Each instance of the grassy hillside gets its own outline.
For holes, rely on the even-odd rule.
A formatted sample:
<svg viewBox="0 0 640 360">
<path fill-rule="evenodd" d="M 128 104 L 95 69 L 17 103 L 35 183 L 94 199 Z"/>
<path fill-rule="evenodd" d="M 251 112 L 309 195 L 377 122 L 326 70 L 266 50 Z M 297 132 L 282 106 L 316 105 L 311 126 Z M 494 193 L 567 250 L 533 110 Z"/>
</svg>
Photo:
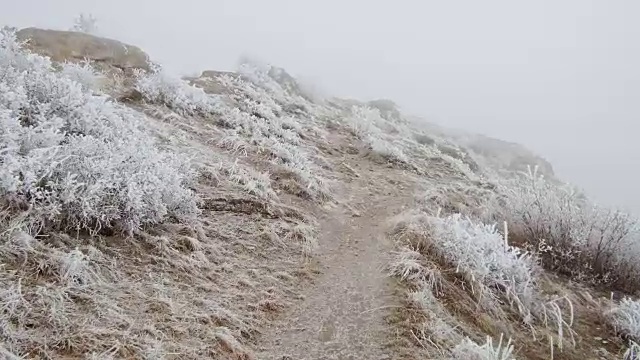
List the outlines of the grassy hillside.
<svg viewBox="0 0 640 360">
<path fill-rule="evenodd" d="M 167 75 L 136 47 L 82 33 L 28 29 L 16 33 L 6 30 L 0 36 L 0 351 L 7 359 L 197 359 L 310 358 L 503 359 L 635 359 L 639 337 L 640 234 L 635 217 L 598 205 L 573 187 L 554 178 L 550 164 L 517 145 L 417 123 L 389 100 L 361 101 L 323 97 L 305 92 L 285 70 L 247 60 L 234 72 L 205 71 L 199 77 L 180 79 Z"/>
</svg>

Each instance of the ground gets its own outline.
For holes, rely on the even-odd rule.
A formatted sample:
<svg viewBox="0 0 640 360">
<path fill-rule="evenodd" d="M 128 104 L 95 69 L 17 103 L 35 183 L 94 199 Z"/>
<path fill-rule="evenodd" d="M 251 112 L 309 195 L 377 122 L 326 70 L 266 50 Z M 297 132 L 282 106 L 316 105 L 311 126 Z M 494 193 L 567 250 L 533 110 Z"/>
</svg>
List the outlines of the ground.
<svg viewBox="0 0 640 360">
<path fill-rule="evenodd" d="M 341 203 L 319 216 L 320 230 L 320 249 L 314 260 L 314 266 L 319 274 L 309 287 L 301 293 L 302 299 L 265 331 L 264 341 L 259 346 L 259 359 L 391 359 L 394 355 L 389 343 L 393 335 L 385 319 L 400 303 L 394 291 L 392 280 L 387 276 L 386 268 L 393 245 L 385 235 L 389 219 L 400 212 L 412 201 L 415 188 L 415 179 L 399 169 L 380 167 L 366 159 L 353 156 L 334 159 L 336 164 L 347 163 L 359 176 L 342 183 L 335 191 Z"/>
</svg>

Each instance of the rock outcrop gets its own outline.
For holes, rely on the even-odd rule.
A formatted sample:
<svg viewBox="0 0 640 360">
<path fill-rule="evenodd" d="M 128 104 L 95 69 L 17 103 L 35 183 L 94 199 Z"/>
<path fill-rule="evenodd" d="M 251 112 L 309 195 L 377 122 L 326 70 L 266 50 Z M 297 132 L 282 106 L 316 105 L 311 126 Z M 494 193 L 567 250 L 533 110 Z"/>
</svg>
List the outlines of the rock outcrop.
<svg viewBox="0 0 640 360">
<path fill-rule="evenodd" d="M 79 32 L 51 30 L 32 28 L 26 28 L 15 33 L 19 39 L 27 42 L 27 48 L 36 53 L 49 57 L 56 62 L 77 62 L 87 60 L 102 67 L 119 69 L 123 71 L 134 69 L 150 70 L 150 64 L 148 55 L 138 47 L 130 45 L 114 40 Z"/>
<path fill-rule="evenodd" d="M 226 76 L 233 78 L 239 78 L 240 76 L 238 73 L 225 71 L 207 70 L 204 70 L 199 77 L 195 78 L 185 78 L 190 82 L 204 89 L 204 91 L 210 94 L 222 95 L 223 94 L 229 94 L 230 90 L 221 80 L 221 77 Z"/>
<path fill-rule="evenodd" d="M 526 171 L 527 166 L 538 166 L 538 172 L 551 179 L 555 177 L 552 165 L 545 159 L 535 154 L 520 144 L 505 141 L 481 135 L 473 135 L 461 141 L 463 145 L 488 159 L 496 161 L 498 166 L 515 171 Z"/>
</svg>

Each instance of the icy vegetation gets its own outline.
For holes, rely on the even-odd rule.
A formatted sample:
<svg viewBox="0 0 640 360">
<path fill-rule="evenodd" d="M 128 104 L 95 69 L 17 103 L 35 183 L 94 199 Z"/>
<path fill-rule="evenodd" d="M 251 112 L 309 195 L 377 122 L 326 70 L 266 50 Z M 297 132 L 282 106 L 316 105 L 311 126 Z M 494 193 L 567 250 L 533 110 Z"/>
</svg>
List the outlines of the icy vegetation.
<svg viewBox="0 0 640 360">
<path fill-rule="evenodd" d="M 609 316 L 619 332 L 630 337 L 636 341 L 640 340 L 640 301 L 628 298 L 624 298 L 619 304 L 609 311 Z"/>
<path fill-rule="evenodd" d="M 4 32 L 0 41 L 0 116 L 2 141 L 0 145 L 0 190 L 9 210 L 3 214 L 3 221 L 12 223 L 19 220 L 18 228 L 28 229 L 36 234 L 41 228 L 98 231 L 103 228 L 118 227 L 122 232 L 131 233 L 146 224 L 157 223 L 170 216 L 188 222 L 196 220 L 198 213 L 195 194 L 187 187 L 195 175 L 186 160 L 160 150 L 154 144 L 154 139 L 142 129 L 141 120 L 128 109 L 92 91 L 96 81 L 91 71 L 82 66 L 66 65 L 60 73 L 54 71 L 51 63 L 47 58 L 22 52 L 14 34 Z"/>
<path fill-rule="evenodd" d="M 205 93 L 202 89 L 189 85 L 183 80 L 171 76 L 157 68 L 155 72 L 149 73 L 138 71 L 136 75 L 136 88 L 142 95 L 144 99 L 152 103 L 163 104 L 175 111 L 181 115 L 192 116 L 207 116 L 216 113 L 218 106 L 218 101 Z"/>
<path fill-rule="evenodd" d="M 497 344 L 494 348 L 492 337 L 488 337 L 486 343 L 481 346 L 468 339 L 456 346 L 452 351 L 453 355 L 452 359 L 467 360 L 512 360 L 516 359 L 512 355 L 514 348 L 509 339 L 504 345 L 503 342 L 502 336 Z"/>
<path fill-rule="evenodd" d="M 397 131 L 391 123 L 382 117 L 378 109 L 367 107 L 355 107 L 351 109 L 352 114 L 345 120 L 354 135 L 365 142 L 370 147 L 373 152 L 381 155 L 391 160 L 407 163 L 410 161 L 402 150 L 401 146 L 395 145 L 395 137 L 387 134 L 389 132 Z"/>
<path fill-rule="evenodd" d="M 507 245 L 503 237 L 497 230 L 495 226 L 475 223 L 469 219 L 456 214 L 443 218 L 432 217 L 426 220 L 432 231 L 430 236 L 434 238 L 433 246 L 434 251 L 446 261 L 454 265 L 458 271 L 465 273 L 475 282 L 484 285 L 487 289 L 494 288 L 502 291 L 511 303 L 515 304 L 524 321 L 530 321 L 531 309 L 534 298 L 534 281 L 539 271 L 536 258 L 518 248 Z M 473 289 L 479 293 L 479 297 L 486 296 L 492 297 L 491 293 L 483 288 Z"/>
<path fill-rule="evenodd" d="M 443 266 L 449 266 L 465 278 L 477 300 L 481 304 L 489 311 L 497 311 L 500 298 L 504 298 L 519 314 L 523 322 L 530 324 L 534 321 L 532 312 L 541 310 L 536 307 L 540 299 L 537 293 L 536 282 L 540 269 L 535 256 L 516 247 L 508 245 L 503 236 L 497 230 L 495 226 L 475 222 L 459 214 L 444 217 L 432 216 L 422 212 L 409 212 L 398 217 L 393 233 L 394 238 L 409 248 L 400 252 L 395 261 L 391 263 L 392 274 L 399 276 L 404 280 L 417 281 L 428 289 L 437 291 L 440 276 L 433 276 L 435 264 L 425 268 L 420 257 L 427 255 L 436 260 Z"/>
<path fill-rule="evenodd" d="M 59 358 L 74 353 L 91 358 L 164 358 L 178 353 L 180 358 L 218 358 L 223 353 L 235 356 L 252 356 L 245 339 L 264 322 L 264 314 L 281 308 L 293 291 L 292 258 L 311 256 L 318 245 L 316 224 L 300 210 L 280 203 L 271 172 L 285 168 L 296 176 L 305 194 L 320 201 L 330 196 L 313 158 L 302 147 L 303 126 L 291 116 L 284 113 L 263 88 L 244 81 L 237 83 L 237 100 L 245 99 L 245 92 L 263 101 L 236 107 L 180 79 L 173 78 L 160 71 L 135 70 L 129 79 L 108 79 L 87 61 L 57 63 L 25 49 L 12 32 L 3 32 L 0 41 L 0 256 L 3 265 L 0 274 L 0 353 L 7 358 Z M 102 91 L 105 80 L 130 89 L 119 89 L 134 95 L 121 104 Z M 240 144 L 244 146 L 226 154 L 223 149 Z M 253 150 L 255 166 L 246 158 Z M 256 261 L 254 253 L 270 254 Z M 238 296 L 251 303 L 238 304 Z M 184 331 L 198 336 L 181 337 Z M 261 154 L 268 155 L 263 164 Z"/>
<path fill-rule="evenodd" d="M 294 116 L 314 117 L 314 114 L 302 110 L 313 105 L 304 106 L 304 98 L 287 95 L 280 85 L 257 68 L 243 68 L 245 77 L 222 76 L 219 80 L 229 91 L 229 101 L 225 102 L 214 96 L 207 94 L 200 88 L 188 84 L 183 80 L 170 77 L 160 71 L 153 73 L 139 73 L 137 87 L 145 100 L 152 103 L 163 104 L 181 115 L 198 116 L 209 118 L 225 129 L 225 135 L 219 140 L 218 144 L 237 155 L 246 155 L 250 152 L 258 155 L 265 154 L 270 156 L 270 160 L 292 174 L 300 184 L 299 191 L 312 198 L 323 200 L 329 199 L 330 192 L 325 180 L 318 174 L 317 167 L 308 151 L 300 147 L 301 137 L 308 131 L 319 131 L 310 118 L 306 130 Z M 288 113 L 285 109 L 296 109 L 296 112 Z M 247 80 L 252 79 L 257 83 L 252 83 Z"/>
<path fill-rule="evenodd" d="M 577 280 L 606 284 L 618 289 L 633 291 L 640 289 L 640 269 L 636 260 L 640 254 L 640 229 L 636 218 L 625 212 L 600 206 L 592 202 L 583 194 L 571 186 L 553 183 L 532 169 L 513 178 L 501 181 L 500 188 L 504 197 L 504 205 L 494 210 L 494 217 L 508 221 L 512 236 L 520 241 L 527 242 L 531 248 L 547 248 L 543 257 L 545 267 L 568 275 Z"/>
<path fill-rule="evenodd" d="M 412 334 L 423 347 L 434 347 L 441 356 L 447 353 L 446 349 L 481 348 L 471 342 L 461 345 L 457 331 L 448 331 L 446 337 L 441 336 L 443 328 L 453 329 L 456 323 L 442 306 L 436 305 L 453 281 L 444 275 L 451 270 L 462 275 L 475 303 L 500 318 L 504 317 L 504 304 L 515 311 L 535 336 L 541 329 L 554 330 L 556 334 L 549 338 L 550 352 L 576 347 L 574 324 L 574 298 L 545 295 L 539 284 L 547 281 L 542 269 L 550 270 L 582 284 L 603 286 L 630 291 L 637 290 L 637 243 L 639 236 L 636 219 L 624 212 L 598 206 L 572 187 L 538 175 L 534 170 L 490 177 L 490 185 L 451 182 L 431 187 L 417 200 L 418 210 L 410 211 L 398 217 L 391 234 L 400 248 L 390 266 L 390 273 L 418 290 L 407 295 L 411 302 L 420 306 L 426 322 L 414 325 Z M 618 332 L 637 339 L 637 319 L 640 313 L 636 301 L 626 298 L 609 312 L 606 305 L 598 311 L 606 313 L 610 323 Z M 415 294 L 421 294 L 420 301 L 416 301 Z M 440 319 L 447 319 L 444 327 Z M 634 352 L 632 345 L 627 353 Z"/>
<path fill-rule="evenodd" d="M 361 217 L 345 184 L 360 180 L 361 192 L 376 200 L 392 194 L 386 191 L 410 178 L 419 192 L 415 202 L 397 212 L 388 235 L 395 244 L 387 274 L 398 279 L 404 294 L 399 333 L 433 359 L 514 359 L 522 354 L 560 351 L 580 359 L 577 349 L 586 344 L 577 334 L 602 316 L 604 325 L 633 340 L 624 358 L 636 358 L 640 329 L 640 308 L 633 292 L 640 290 L 640 231 L 636 219 L 623 212 L 599 206 L 573 187 L 519 166 L 515 159 L 532 158 L 519 149 L 518 154 L 492 157 L 502 149 L 500 142 L 483 143 L 462 135 L 454 136 L 408 120 L 391 100 L 361 101 L 319 97 L 305 90 L 283 69 L 244 59 L 234 73 L 207 71 L 197 78 L 179 79 L 152 65 L 109 74 L 89 61 L 54 61 L 29 51 L 7 30 L 0 35 L 0 310 L 0 356 L 11 358 L 29 357 L 58 358 L 68 353 L 93 358 L 213 358 L 252 359 L 262 331 L 286 306 L 299 299 L 302 280 L 313 276 L 307 262 L 322 245 L 318 221 L 328 209 L 347 209 L 353 218 Z M 598 300 L 587 293 L 595 287 L 623 292 L 625 298 Z M 128 96 L 110 96 L 104 85 L 109 83 Z"/>
</svg>

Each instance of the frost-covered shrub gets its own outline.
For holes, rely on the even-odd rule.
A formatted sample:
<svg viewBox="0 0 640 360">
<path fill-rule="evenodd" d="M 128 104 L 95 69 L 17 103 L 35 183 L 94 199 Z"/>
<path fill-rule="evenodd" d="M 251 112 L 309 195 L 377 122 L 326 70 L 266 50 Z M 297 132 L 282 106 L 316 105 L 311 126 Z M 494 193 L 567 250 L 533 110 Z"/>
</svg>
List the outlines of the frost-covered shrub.
<svg viewBox="0 0 640 360">
<path fill-rule="evenodd" d="M 317 198 L 326 199 L 330 197 L 330 192 L 326 185 L 325 180 L 316 173 L 316 167 L 310 159 L 310 155 L 301 149 L 286 143 L 274 141 L 269 147 L 274 158 L 274 162 L 282 166 L 296 175 L 305 188 L 305 192 L 312 197 Z"/>
<path fill-rule="evenodd" d="M 160 222 L 169 216 L 186 221 L 193 220 L 198 212 L 195 195 L 187 186 L 193 175 L 188 163 L 176 155 L 159 150 L 155 145 L 152 137 L 143 131 L 140 115 L 91 92 L 80 84 L 55 71 L 49 59 L 22 50 L 13 33 L 5 32 L 0 35 L 0 197 L 14 212 L 18 209 L 27 209 L 26 221 L 31 225 L 61 228 L 97 230 L 104 227 L 116 226 L 126 232 L 132 232 L 144 224 Z"/>
<path fill-rule="evenodd" d="M 535 279 L 539 271 L 536 260 L 532 255 L 521 251 L 519 248 L 507 245 L 503 237 L 494 226 L 475 222 L 458 214 L 442 218 L 436 217 L 428 217 L 432 232 L 433 241 L 431 245 L 436 252 L 447 261 L 476 281 L 490 288 L 497 289 L 505 294 L 507 298 L 516 305 L 523 318 L 528 319 L 534 299 L 535 285 Z"/>
<path fill-rule="evenodd" d="M 350 110 L 350 115 L 344 119 L 347 126 L 353 135 L 361 139 L 371 136 L 378 137 L 376 138 L 384 137 L 384 133 L 397 132 L 396 126 L 381 116 L 380 111 L 377 109 L 364 106 L 353 106 Z"/>
<path fill-rule="evenodd" d="M 422 194 L 416 199 L 421 208 L 433 214 L 439 211 L 444 214 L 448 214 L 459 213 L 466 216 L 486 222 L 493 222 L 496 220 L 492 218 L 492 206 L 495 199 L 494 185 L 490 183 L 470 183 L 466 181 L 457 182 L 451 181 L 447 183 L 439 186 L 431 186 Z"/>
<path fill-rule="evenodd" d="M 538 324 L 558 332 L 549 336 L 552 346 L 562 349 L 565 337 L 575 346 L 575 333 L 572 329 L 573 323 L 573 306 L 567 297 L 547 297 L 539 291 L 537 284 L 540 271 L 537 257 L 516 247 L 509 246 L 494 225 L 487 225 L 456 214 L 444 217 L 430 215 L 422 211 L 410 211 L 398 216 L 391 234 L 400 247 L 389 267 L 390 275 L 408 282 L 416 290 L 409 295 L 413 303 L 418 304 L 430 320 L 425 324 L 425 329 L 418 329 L 418 341 L 425 339 L 430 345 L 436 334 L 432 330 L 433 318 L 447 319 L 447 312 L 437 311 L 439 296 L 461 278 L 483 310 L 487 311 L 498 319 L 506 319 L 511 311 L 516 311 L 521 321 L 533 330 Z M 480 347 L 470 342 L 461 344 L 458 350 L 477 350 L 484 353 L 494 347 L 485 345 Z M 475 359 L 478 353 L 459 352 L 457 359 Z M 452 279 L 446 275 L 454 271 L 458 274 Z M 448 341 L 439 341 L 438 346 L 444 346 Z M 465 355 L 476 354 L 470 358 Z"/>
<path fill-rule="evenodd" d="M 230 181 L 241 186 L 247 192 L 262 198 L 268 199 L 277 198 L 277 194 L 271 189 L 270 177 L 268 173 L 261 173 L 249 168 L 241 167 L 237 161 L 232 164 L 228 164 L 220 163 L 220 171 L 224 173 L 228 176 Z"/>
<path fill-rule="evenodd" d="M 253 85 L 253 94 L 250 94 L 254 100 L 259 100 L 260 93 L 269 94 L 269 102 L 277 104 L 278 109 L 282 111 L 286 109 L 293 113 L 304 113 L 309 109 L 311 97 L 307 96 L 301 89 L 297 80 L 280 68 L 275 67 L 265 63 L 247 58 L 241 59 L 237 69 L 242 78 Z"/>
<path fill-rule="evenodd" d="M 80 63 L 69 63 L 69 62 L 62 64 L 61 75 L 80 84 L 83 88 L 83 90 L 89 90 L 96 91 L 100 90 L 102 83 L 104 79 L 91 66 L 88 61 Z"/>
<path fill-rule="evenodd" d="M 351 108 L 351 114 L 344 119 L 347 127 L 352 134 L 367 144 L 373 152 L 391 160 L 408 163 L 409 159 L 403 151 L 401 145 L 385 132 L 397 132 L 397 128 L 381 116 L 379 110 L 366 107 L 355 106 Z"/>
<path fill-rule="evenodd" d="M 515 359 L 512 354 L 514 349 L 510 338 L 504 345 L 502 334 L 497 345 L 494 347 L 492 337 L 487 337 L 486 343 L 482 345 L 479 345 L 467 338 L 453 349 L 452 350 L 452 360 L 511 360 Z"/>
<path fill-rule="evenodd" d="M 407 247 L 403 247 L 393 254 L 394 256 L 393 260 L 389 265 L 389 271 L 390 275 L 410 282 L 415 281 L 424 281 L 430 284 L 435 284 L 429 288 L 435 287 L 437 275 L 421 263 L 423 256 L 419 251 Z"/>
<path fill-rule="evenodd" d="M 269 74 L 272 66 L 263 62 L 243 56 L 244 57 L 239 60 L 237 68 L 238 72 L 252 83 L 264 88 L 272 93 L 281 94 L 285 91 L 284 90 L 281 85 L 276 82 Z"/>
<path fill-rule="evenodd" d="M 135 74 L 137 79 L 136 88 L 142 95 L 145 100 L 153 103 L 165 105 L 182 115 L 194 115 L 206 116 L 218 112 L 220 104 L 216 98 L 207 94 L 200 88 L 190 85 L 183 80 L 171 76 L 161 70 L 153 72 L 148 72 L 139 71 Z"/>
<path fill-rule="evenodd" d="M 422 157 L 431 160 L 443 161 L 449 165 L 450 169 L 456 172 L 450 175 L 460 177 L 460 174 L 464 178 L 474 181 L 477 181 L 481 178 L 474 172 L 469 164 L 476 166 L 469 159 L 461 160 L 460 154 L 452 152 L 458 156 L 451 156 L 452 151 L 451 148 L 445 146 L 441 147 L 436 144 L 431 145 L 420 145 L 416 146 L 416 152 Z M 444 152 L 440 149 L 448 149 L 448 152 Z"/>
<path fill-rule="evenodd" d="M 87 15 L 81 13 L 79 16 L 74 19 L 74 26 L 70 29 L 73 31 L 82 32 L 95 35 L 98 31 L 97 23 L 97 19 L 92 16 L 91 14 Z"/>
<path fill-rule="evenodd" d="M 640 235 L 637 219 L 627 213 L 595 204 L 571 186 L 556 184 L 530 170 L 511 179 L 500 182 L 501 206 L 494 209 L 496 219 L 507 220 L 513 240 L 535 247 L 543 241 L 551 247 L 542 257 L 545 267 L 568 275 L 575 279 L 600 282 L 628 290 L 640 289 L 640 281 L 637 276 L 640 272 L 636 259 L 640 252 L 638 242 Z"/>
<path fill-rule="evenodd" d="M 481 302 L 491 308 L 497 306 L 493 300 L 497 297 L 504 298 L 517 309 L 523 320 L 528 323 L 533 320 L 532 315 L 536 298 L 535 284 L 539 271 L 535 257 L 515 247 L 508 246 L 495 226 L 476 222 L 459 214 L 455 214 L 445 217 L 431 216 L 422 212 L 410 212 L 401 216 L 394 231 L 397 240 L 408 243 L 423 254 L 432 254 L 441 262 L 456 269 L 472 284 L 474 292 Z"/>
<path fill-rule="evenodd" d="M 312 160 L 310 152 L 301 147 L 303 128 L 301 120 L 284 114 L 282 108 L 274 99 L 286 99 L 288 95 L 283 89 L 278 90 L 277 83 L 263 87 L 240 78 L 223 75 L 219 80 L 227 88 L 232 90 L 232 98 L 238 107 L 231 107 L 223 105 L 219 107 L 219 116 L 223 124 L 230 128 L 226 135 L 218 144 L 234 152 L 247 153 L 249 147 L 254 148 L 258 153 L 269 155 L 272 162 L 281 166 L 295 175 L 296 180 L 302 185 L 304 193 L 314 198 L 324 199 L 329 196 L 329 191 L 326 186 L 325 181 L 318 173 L 317 167 Z M 267 75 L 262 74 L 257 78 L 249 77 L 260 83 L 269 81 L 268 77 L 259 77 Z"/>
<path fill-rule="evenodd" d="M 401 149 L 388 141 L 378 138 L 371 136 L 367 136 L 366 141 L 371 148 L 372 151 L 386 158 L 399 161 L 405 163 L 409 162 L 408 158 Z"/>
<path fill-rule="evenodd" d="M 633 341 L 629 341 L 629 346 L 628 348 L 623 355 L 623 360 L 636 360 L 640 359 L 640 345 Z"/>
<path fill-rule="evenodd" d="M 618 332 L 631 337 L 636 341 L 640 340 L 640 301 L 627 298 L 623 298 L 619 304 L 609 311 L 608 315 L 611 322 L 615 327 Z"/>
</svg>

